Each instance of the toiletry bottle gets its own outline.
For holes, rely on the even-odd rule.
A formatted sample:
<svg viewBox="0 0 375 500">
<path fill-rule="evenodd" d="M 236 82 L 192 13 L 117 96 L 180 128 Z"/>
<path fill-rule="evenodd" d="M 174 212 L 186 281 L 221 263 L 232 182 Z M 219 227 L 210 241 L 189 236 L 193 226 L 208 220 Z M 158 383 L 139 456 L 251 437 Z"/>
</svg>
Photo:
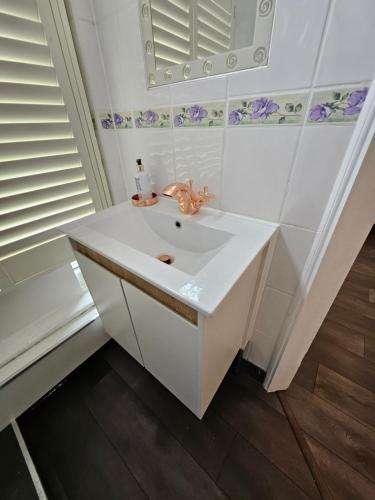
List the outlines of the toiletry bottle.
<svg viewBox="0 0 375 500">
<path fill-rule="evenodd" d="M 135 181 L 139 199 L 143 199 L 144 200 L 152 198 L 152 193 L 150 181 L 148 174 L 144 170 L 144 166 L 141 159 L 136 159 L 137 167 L 137 174 L 135 177 Z"/>
</svg>

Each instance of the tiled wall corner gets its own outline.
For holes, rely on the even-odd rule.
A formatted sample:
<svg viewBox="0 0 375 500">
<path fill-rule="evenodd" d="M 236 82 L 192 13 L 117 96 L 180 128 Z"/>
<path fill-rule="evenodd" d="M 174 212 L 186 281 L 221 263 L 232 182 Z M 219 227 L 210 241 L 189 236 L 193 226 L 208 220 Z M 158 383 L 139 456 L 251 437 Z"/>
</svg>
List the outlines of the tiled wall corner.
<svg viewBox="0 0 375 500">
<path fill-rule="evenodd" d="M 294 294 L 298 288 L 300 281 L 303 268 L 315 237 L 316 233 L 294 226 L 289 226 L 282 224 L 279 231 L 278 238 L 267 282 L 270 287 L 292 294 Z"/>
<path fill-rule="evenodd" d="M 315 231 L 317 230 L 332 189 L 340 168 L 353 131 L 353 126 L 319 125 L 304 128 L 295 163 L 281 218 L 282 223 L 303 227 Z"/>
</svg>

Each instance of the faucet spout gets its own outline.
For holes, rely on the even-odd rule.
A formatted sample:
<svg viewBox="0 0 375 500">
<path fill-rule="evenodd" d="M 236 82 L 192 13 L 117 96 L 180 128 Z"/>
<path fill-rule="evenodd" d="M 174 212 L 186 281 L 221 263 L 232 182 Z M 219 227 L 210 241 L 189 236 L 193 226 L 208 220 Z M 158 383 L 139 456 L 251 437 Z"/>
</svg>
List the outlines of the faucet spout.
<svg viewBox="0 0 375 500">
<path fill-rule="evenodd" d="M 197 195 L 192 188 L 193 181 L 191 180 L 185 183 L 178 182 L 169 184 L 162 190 L 161 194 L 168 197 L 172 197 L 176 199 L 180 211 L 185 214 L 193 214 L 198 212 L 203 204 L 207 203 L 215 197 L 208 192 L 208 188 L 206 185 Z"/>
</svg>

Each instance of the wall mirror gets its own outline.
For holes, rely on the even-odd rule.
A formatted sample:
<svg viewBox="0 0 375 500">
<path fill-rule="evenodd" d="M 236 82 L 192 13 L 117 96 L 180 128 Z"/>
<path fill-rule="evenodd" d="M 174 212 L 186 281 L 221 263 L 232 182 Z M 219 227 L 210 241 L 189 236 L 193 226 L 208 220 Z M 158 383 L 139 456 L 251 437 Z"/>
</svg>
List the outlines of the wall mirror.
<svg viewBox="0 0 375 500">
<path fill-rule="evenodd" d="M 247 69 L 267 65 L 275 6 L 275 0 L 139 0 L 140 19 L 143 38 L 147 84 L 149 88 L 172 83 Z"/>
</svg>

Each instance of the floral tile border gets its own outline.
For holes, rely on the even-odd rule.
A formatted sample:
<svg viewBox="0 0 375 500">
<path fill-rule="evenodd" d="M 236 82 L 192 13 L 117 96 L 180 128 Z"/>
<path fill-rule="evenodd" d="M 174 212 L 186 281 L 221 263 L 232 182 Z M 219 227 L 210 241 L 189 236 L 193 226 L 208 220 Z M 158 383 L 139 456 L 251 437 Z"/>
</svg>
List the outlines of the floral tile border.
<svg viewBox="0 0 375 500">
<path fill-rule="evenodd" d="M 343 123 L 356 121 L 359 115 L 367 96 L 368 90 L 367 86 L 351 87 L 318 91 L 314 92 L 307 120 L 308 123 L 312 124 L 325 122 L 326 123 Z"/>
<path fill-rule="evenodd" d="M 114 123 L 113 118 L 111 113 L 107 112 L 103 112 L 99 113 L 99 119 L 101 126 L 101 128 L 106 129 L 113 129 L 114 127 Z"/>
<path fill-rule="evenodd" d="M 249 125 L 268 125 L 299 124 L 303 122 L 306 111 L 308 93 L 298 93 L 294 94 L 288 94 L 267 96 L 249 97 L 229 101 L 228 118 L 228 126 Z"/>
<path fill-rule="evenodd" d="M 114 112 L 113 117 L 115 125 L 117 129 L 122 129 L 133 128 L 133 120 L 132 113 L 128 111 L 124 111 L 126 112 Z"/>
<path fill-rule="evenodd" d="M 302 124 L 307 113 L 306 123 L 310 125 L 318 123 L 343 123 L 356 121 L 366 99 L 369 87 L 365 85 L 355 85 L 355 86 L 335 88 L 314 91 L 309 109 L 307 109 L 308 92 L 300 92 L 275 95 L 253 96 L 229 100 L 227 120 L 225 116 L 226 102 L 222 101 L 215 101 L 170 107 L 147 109 L 143 111 L 124 111 L 111 113 L 106 111 L 100 112 L 98 123 L 102 129 L 162 128 L 220 127 L 227 125 L 231 127 L 242 125 L 267 125 Z"/>
<path fill-rule="evenodd" d="M 159 108 L 154 110 L 148 109 L 144 111 L 134 111 L 134 122 L 136 128 L 167 128 L 171 127 L 170 112 L 170 108 Z"/>
<path fill-rule="evenodd" d="M 187 105 L 181 106 L 177 106 L 173 108 L 173 123 L 175 128 L 198 127 L 223 127 L 225 124 L 225 110 L 226 102 L 210 102 L 208 103 Z"/>
</svg>

